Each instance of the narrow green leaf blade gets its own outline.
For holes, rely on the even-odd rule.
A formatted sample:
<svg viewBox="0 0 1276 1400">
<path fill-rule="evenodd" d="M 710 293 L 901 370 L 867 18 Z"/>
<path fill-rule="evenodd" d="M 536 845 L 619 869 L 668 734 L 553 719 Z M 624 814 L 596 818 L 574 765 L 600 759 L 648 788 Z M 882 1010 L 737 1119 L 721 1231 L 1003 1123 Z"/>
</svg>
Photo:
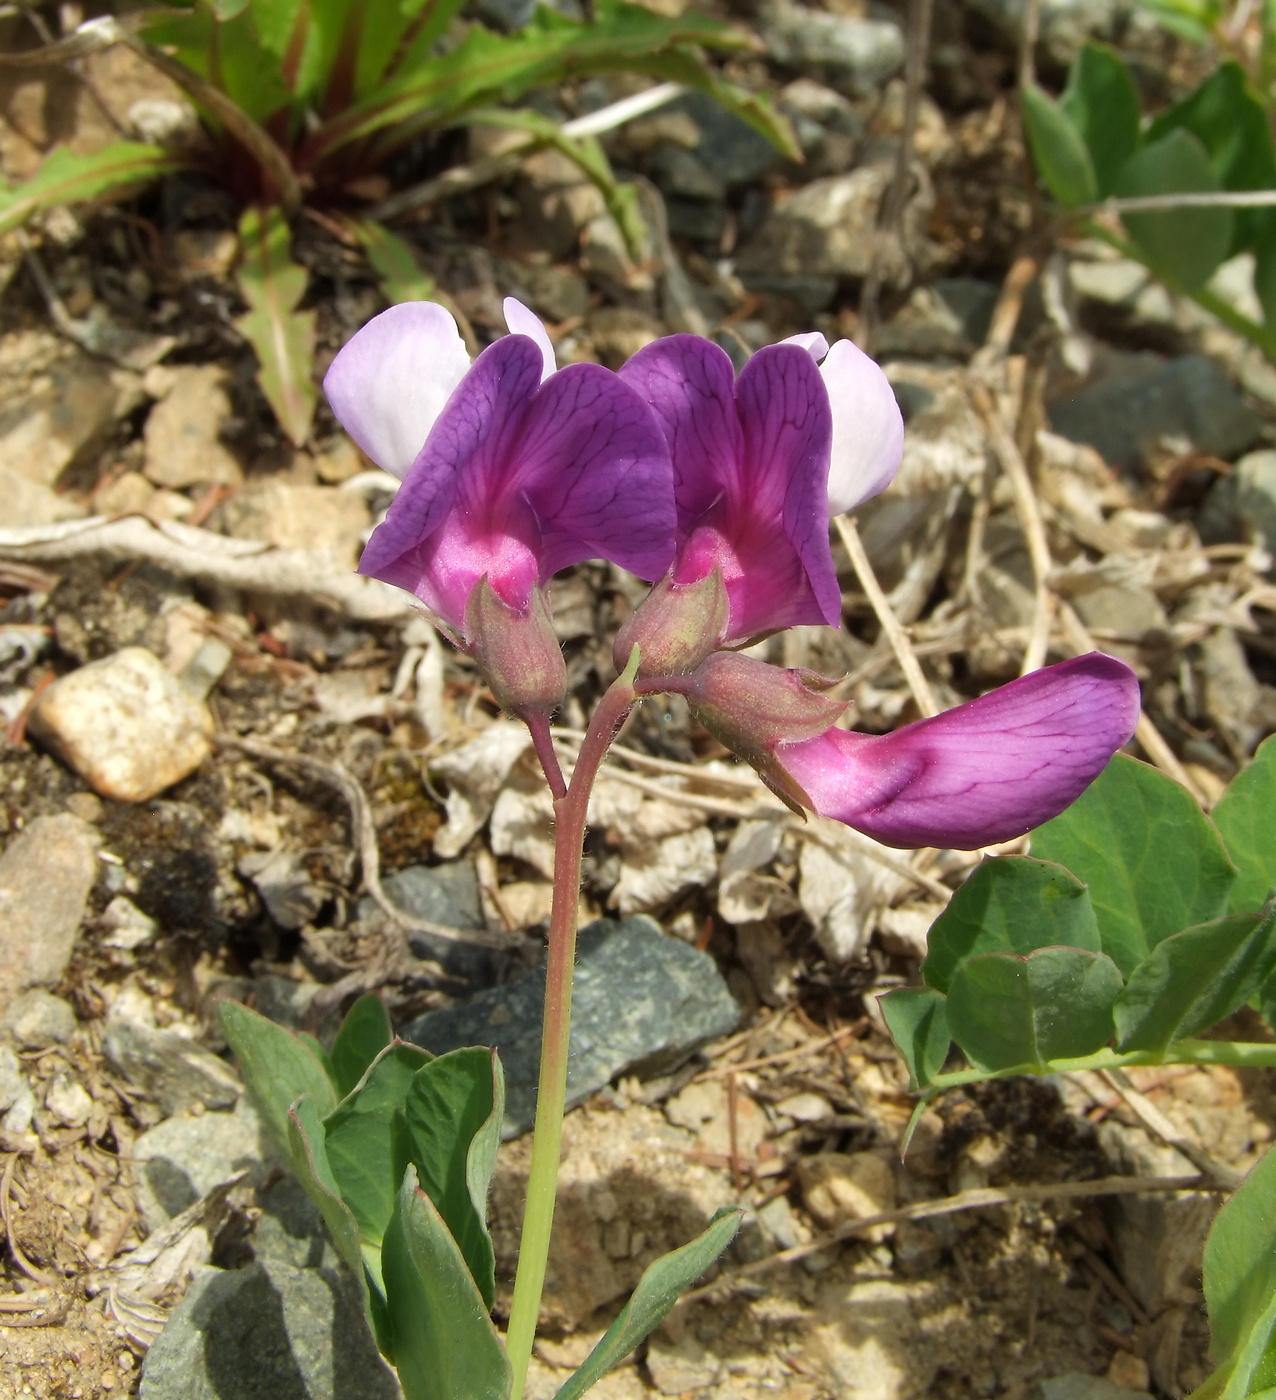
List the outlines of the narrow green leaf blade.
<svg viewBox="0 0 1276 1400">
<path fill-rule="evenodd" d="M 742 1211 L 728 1209 L 717 1214 L 704 1232 L 693 1241 L 653 1262 L 643 1273 L 633 1293 L 619 1315 L 577 1371 L 556 1393 L 555 1400 L 576 1400 L 635 1349 L 664 1318 L 679 1298 L 715 1261 L 735 1236 L 742 1218 Z"/>
<path fill-rule="evenodd" d="M 1063 107 L 1034 84 L 1021 90 L 1024 123 L 1034 163 L 1052 197 L 1065 208 L 1087 204 L 1097 200 L 1098 187 L 1092 161 L 1081 133 Z"/>
<path fill-rule="evenodd" d="M 331 1071 L 338 1095 L 343 1098 L 354 1089 L 376 1058 L 393 1042 L 394 1036 L 384 1002 L 378 993 L 369 993 L 356 1001 L 347 1013 L 333 1043 L 330 1058 Z"/>
<path fill-rule="evenodd" d="M 306 289 L 306 271 L 291 259 L 289 226 L 280 208 L 249 208 L 242 217 L 239 228 L 242 258 L 237 283 L 250 311 L 236 320 L 236 326 L 253 347 L 259 359 L 258 381 L 286 434 L 294 444 L 301 445 L 309 436 L 317 399 L 311 375 L 315 333 L 315 312 L 295 310 Z"/>
<path fill-rule="evenodd" d="M 1156 275 L 1189 292 L 1201 288 L 1229 253 L 1235 221 L 1230 208 L 1185 208 L 1162 212 L 1125 213 L 1122 217 L 1130 237 Z M 1175 129 L 1160 140 L 1144 145 L 1125 164 L 1116 176 L 1112 192 L 1123 197 L 1212 192 L 1221 189 L 1220 179 L 1199 139 L 1184 129 Z"/>
<path fill-rule="evenodd" d="M 1085 885 L 1060 864 L 1026 857 L 1006 857 L 984 860 L 958 890 L 928 933 L 928 955 L 920 969 L 926 984 L 946 993 L 952 977 L 963 960 L 978 953 L 1003 951 L 1026 954 L 1045 946 L 1070 946 L 1098 952 L 1102 947 L 1098 923 Z"/>
<path fill-rule="evenodd" d="M 406 1148 L 398 1123 L 414 1074 L 432 1058 L 418 1047 L 398 1042 L 387 1048 L 372 1064 L 358 1086 L 324 1119 L 328 1157 L 342 1196 L 353 1211 L 364 1240 L 378 1246 L 382 1241 L 407 1161 Z"/>
<path fill-rule="evenodd" d="M 1081 135 L 1089 153 L 1099 196 L 1110 194 L 1118 171 L 1133 154 L 1139 142 L 1140 112 L 1139 97 L 1129 70 L 1123 59 L 1112 49 L 1102 44 L 1086 43 L 1074 61 L 1060 105 Z"/>
<path fill-rule="evenodd" d="M 289 1114 L 294 1103 L 304 1095 L 309 1097 L 318 1116 L 323 1117 L 336 1107 L 337 1095 L 324 1067 L 310 1048 L 298 1036 L 237 1002 L 226 999 L 217 1003 L 218 1022 L 239 1063 L 240 1072 L 250 1095 L 282 1153 L 290 1157 Z"/>
<path fill-rule="evenodd" d="M 349 219 L 346 224 L 362 246 L 368 262 L 378 279 L 387 300 L 393 304 L 432 299 L 436 289 L 435 279 L 423 270 L 410 244 L 380 223 L 370 220 Z"/>
<path fill-rule="evenodd" d="M 500 1142 L 504 1105 L 504 1081 L 497 1053 L 483 1046 L 452 1051 L 430 1062 L 414 1075 L 403 1108 L 407 1148 L 422 1189 L 429 1195 L 455 1240 L 489 1309 L 495 1294 L 495 1255 L 486 1223 L 487 1194 Z"/>
<path fill-rule="evenodd" d="M 506 1400 L 511 1386 L 511 1373 L 505 1351 L 457 1245 L 428 1195 L 418 1188 L 414 1168 L 407 1167 L 386 1232 L 382 1257 L 395 1364 L 407 1400 Z"/>
<path fill-rule="evenodd" d="M 179 154 L 156 145 L 128 141 L 115 143 L 88 155 L 75 154 L 64 148 L 55 149 L 31 178 L 12 189 L 0 189 L 0 235 L 19 227 L 36 213 L 57 206 L 77 203 L 127 191 L 181 169 L 190 163 Z"/>
<path fill-rule="evenodd" d="M 951 1042 L 944 994 L 929 988 L 898 988 L 878 998 L 889 1032 L 909 1069 L 912 1089 L 924 1088 L 943 1068 Z"/>
<path fill-rule="evenodd" d="M 1203 1285 L 1211 1332 L 1211 1355 L 1221 1365 L 1236 1356 L 1276 1295 L 1276 1151 L 1269 1150 L 1248 1174 L 1244 1182 L 1215 1218 L 1205 1244 L 1203 1263 Z"/>
<path fill-rule="evenodd" d="M 1193 1037 L 1224 1019 L 1257 993 L 1276 971 L 1276 915 L 1275 911 L 1265 919 L 1255 914 L 1234 915 L 1181 931 L 1162 941 L 1132 973 L 1114 1009 L 1119 1048 L 1123 1051 L 1143 1050 L 1164 1051 L 1173 1041 Z"/>
<path fill-rule="evenodd" d="M 1240 871 L 1231 892 L 1230 909 L 1236 913 L 1261 908 L 1271 887 L 1276 887 L 1276 736 L 1271 736 L 1260 745 L 1252 762 L 1233 779 L 1211 814 L 1229 855 Z"/>
<path fill-rule="evenodd" d="M 1104 954 L 1069 948 L 1044 948 L 1024 957 L 1008 953 L 981 954 L 964 962 L 953 977 L 948 996 L 947 1010 L 951 1035 L 977 1068 L 995 1071 L 1028 1066 L 1042 1071 L 1049 1061 L 1086 1056 L 1103 1046 L 1113 1033 L 1113 1005 L 1123 985 L 1117 966 Z"/>
<path fill-rule="evenodd" d="M 1187 926 L 1208 922 L 1226 912 L 1228 895 L 1235 872 L 1217 833 L 1184 788 L 1152 767 L 1118 753 L 1100 776 L 1072 806 L 1032 834 L 1033 856 L 1061 864 L 1088 885 L 1102 940 L 1102 949 L 1127 976 L 1161 940 Z"/>
</svg>

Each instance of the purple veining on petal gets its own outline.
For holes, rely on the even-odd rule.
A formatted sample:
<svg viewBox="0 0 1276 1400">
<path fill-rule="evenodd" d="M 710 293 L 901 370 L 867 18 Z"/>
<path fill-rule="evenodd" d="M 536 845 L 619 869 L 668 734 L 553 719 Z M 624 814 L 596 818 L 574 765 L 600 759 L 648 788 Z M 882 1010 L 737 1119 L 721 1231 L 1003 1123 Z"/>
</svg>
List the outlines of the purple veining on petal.
<svg viewBox="0 0 1276 1400">
<path fill-rule="evenodd" d="M 828 514 L 832 516 L 850 509 L 887 488 L 900 466 L 903 449 L 903 421 L 894 393 L 882 369 L 848 339 L 833 344 L 820 369 L 829 394 L 833 424 L 831 466 L 828 484 Z"/>
<path fill-rule="evenodd" d="M 553 345 L 542 321 L 528 308 L 513 297 L 506 297 L 503 303 L 503 311 L 509 333 L 527 336 L 536 343 L 542 354 L 544 367 L 541 377 L 543 381 L 556 371 L 557 366 Z"/>
<path fill-rule="evenodd" d="M 535 513 L 542 531 L 541 578 L 588 558 L 603 557 L 646 579 L 660 578 L 672 562 L 676 538 L 672 469 L 665 440 L 653 413 L 632 388 L 601 366 L 584 364 L 565 367 L 544 383 L 532 401 L 521 429 L 516 485 Z"/>
<path fill-rule="evenodd" d="M 694 524 L 737 480 L 743 445 L 735 403 L 734 369 L 726 353 L 711 342 L 697 336 L 682 334 L 661 339 L 636 353 L 619 371 L 620 378 L 651 406 L 667 440 L 672 460 L 679 533 L 684 539 Z"/>
<path fill-rule="evenodd" d="M 406 475 L 448 399 L 469 368 L 470 360 L 451 315 L 434 302 L 408 302 L 390 308 L 364 325 L 337 354 L 324 380 L 324 390 L 338 420 L 359 446 L 382 468 L 401 478 Z"/>
<path fill-rule="evenodd" d="M 834 729 L 813 740 L 778 746 L 777 758 L 809 795 L 816 812 L 842 821 L 888 845 L 909 848 L 931 845 L 969 850 L 1021 835 L 1062 811 L 1085 789 L 1133 732 L 1139 714 L 1139 686 L 1131 669 L 1113 658 L 1093 653 L 1030 674 L 964 705 L 883 736 L 867 736 Z"/>
</svg>

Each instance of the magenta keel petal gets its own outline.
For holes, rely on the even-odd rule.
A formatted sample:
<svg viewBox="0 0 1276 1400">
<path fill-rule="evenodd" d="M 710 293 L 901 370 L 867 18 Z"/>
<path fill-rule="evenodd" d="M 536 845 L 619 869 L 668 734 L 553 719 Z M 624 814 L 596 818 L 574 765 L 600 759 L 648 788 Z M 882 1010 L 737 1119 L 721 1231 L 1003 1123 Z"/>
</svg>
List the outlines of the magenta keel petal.
<svg viewBox="0 0 1276 1400">
<path fill-rule="evenodd" d="M 867 736 L 834 729 L 802 743 L 779 745 L 776 757 L 809 795 L 815 811 L 844 822 L 886 844 L 907 848 L 931 845 L 969 850 L 1024 834 L 1066 808 L 1102 770 L 1115 751 L 1131 737 L 1139 715 L 1139 687 L 1132 671 L 1116 659 L 1094 653 L 1041 670 L 938 716 L 917 722 L 885 736 Z"/>
</svg>

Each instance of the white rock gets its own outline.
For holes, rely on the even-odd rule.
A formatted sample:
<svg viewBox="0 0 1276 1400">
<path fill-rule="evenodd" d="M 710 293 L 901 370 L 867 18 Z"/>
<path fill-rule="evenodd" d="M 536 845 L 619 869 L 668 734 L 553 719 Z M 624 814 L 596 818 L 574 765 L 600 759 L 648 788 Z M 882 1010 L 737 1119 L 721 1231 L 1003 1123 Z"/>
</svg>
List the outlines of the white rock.
<svg viewBox="0 0 1276 1400">
<path fill-rule="evenodd" d="M 45 1104 L 58 1124 L 69 1127 L 80 1127 L 87 1123 L 93 1108 L 92 1098 L 84 1088 L 65 1071 L 54 1077 L 46 1093 Z"/>
<path fill-rule="evenodd" d="M 174 368 L 166 378 L 171 387 L 166 397 L 151 410 L 145 426 L 145 476 L 156 485 L 176 490 L 204 483 L 240 484 L 244 476 L 237 460 L 220 439 L 220 427 L 232 414 L 224 370 L 215 365 Z"/>
<path fill-rule="evenodd" d="M 47 743 L 102 796 L 122 801 L 142 802 L 193 772 L 208 756 L 213 725 L 207 706 L 192 697 L 149 650 L 131 646 L 62 677 L 42 694 L 31 716 L 31 732 Z"/>
<path fill-rule="evenodd" d="M 157 932 L 158 926 L 155 921 L 139 909 L 125 896 L 117 895 L 110 902 L 100 918 L 105 937 L 101 940 L 105 946 L 131 951 L 151 941 Z"/>
<path fill-rule="evenodd" d="M 70 1004 L 41 988 L 33 988 L 15 999 L 8 1008 L 0 1023 L 20 1047 L 31 1050 L 41 1050 L 51 1045 L 69 1041 L 76 1028 L 75 1014 Z"/>
<path fill-rule="evenodd" d="M 235 495 L 223 508 L 230 532 L 240 537 L 259 539 L 283 549 L 306 550 L 323 553 L 345 568 L 355 566 L 365 533 L 372 522 L 366 501 L 356 492 L 323 485 L 294 484 L 267 477 L 253 482 Z"/>
</svg>

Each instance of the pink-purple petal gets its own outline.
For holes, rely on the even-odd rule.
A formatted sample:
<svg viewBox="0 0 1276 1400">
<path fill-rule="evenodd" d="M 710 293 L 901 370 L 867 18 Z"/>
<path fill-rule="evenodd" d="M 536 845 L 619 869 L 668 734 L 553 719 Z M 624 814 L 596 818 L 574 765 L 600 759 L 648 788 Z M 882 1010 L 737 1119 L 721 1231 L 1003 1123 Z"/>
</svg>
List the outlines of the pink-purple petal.
<svg viewBox="0 0 1276 1400">
<path fill-rule="evenodd" d="M 513 297 L 506 297 L 502 305 L 509 333 L 527 336 L 536 343 L 543 357 L 542 381 L 554 373 L 557 367 L 554 348 L 543 322 L 528 308 Z"/>
<path fill-rule="evenodd" d="M 598 365 L 581 364 L 565 367 L 543 383 L 529 407 L 518 444 L 515 485 L 536 515 L 542 535 L 540 558 L 542 579 L 565 567 L 589 558 L 605 558 L 646 579 L 660 578 L 672 562 L 677 534 L 671 464 L 667 447 L 656 418 L 636 392 L 614 374 Z"/>
<path fill-rule="evenodd" d="M 821 332 L 814 331 L 795 334 L 778 342 L 782 345 L 795 345 L 807 351 L 817 362 L 823 359 L 828 353 L 829 345 L 825 336 Z"/>
<path fill-rule="evenodd" d="M 850 509 L 886 488 L 897 473 L 903 453 L 903 421 L 892 387 L 880 367 L 849 340 L 840 340 L 831 347 L 820 369 L 830 397 L 833 426 L 831 464 L 828 485 L 828 514 L 832 516 Z"/>
<path fill-rule="evenodd" d="M 886 844 L 906 848 L 930 846 L 972 849 L 1022 835 L 1062 811 L 1095 779 L 1117 749 L 1131 737 L 1140 711 L 1139 687 L 1133 672 L 1118 660 L 1094 653 L 1035 672 L 950 711 L 878 737 L 832 729 L 816 739 L 778 746 L 776 757 L 810 796 L 815 811 L 844 822 Z"/>
<path fill-rule="evenodd" d="M 636 353 L 619 371 L 619 375 L 653 410 L 666 439 L 672 459 L 679 532 L 685 536 L 705 512 L 736 484 L 743 446 L 735 402 L 734 368 L 728 355 L 712 342 L 693 335 L 681 334 L 660 339 Z"/>
<path fill-rule="evenodd" d="M 429 301 L 402 303 L 386 310 L 363 326 L 337 354 L 324 380 L 324 390 L 338 420 L 363 451 L 384 469 L 401 478 L 408 472 L 451 394 L 469 369 L 470 360 L 452 317 L 440 305 Z"/>
</svg>

